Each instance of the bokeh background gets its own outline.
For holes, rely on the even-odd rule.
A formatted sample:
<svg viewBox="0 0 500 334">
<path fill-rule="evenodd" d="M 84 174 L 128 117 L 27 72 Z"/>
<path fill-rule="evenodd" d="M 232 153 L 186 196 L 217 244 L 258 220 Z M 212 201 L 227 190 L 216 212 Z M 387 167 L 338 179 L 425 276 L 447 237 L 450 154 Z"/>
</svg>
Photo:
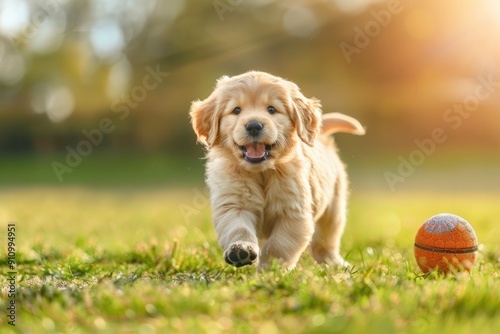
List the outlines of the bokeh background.
<svg viewBox="0 0 500 334">
<path fill-rule="evenodd" d="M 205 98 L 211 91 L 217 78 L 253 70 L 267 71 L 296 82 L 306 95 L 320 98 L 325 112 L 344 112 L 359 119 L 367 128 L 367 136 L 357 137 L 340 134 L 337 138 L 344 159 L 348 165 L 354 188 L 377 189 L 381 191 L 498 191 L 500 184 L 500 84 L 500 3 L 496 0 L 431 1 L 321 0 L 308 1 L 242 0 L 0 0 L 0 180 L 3 185 L 141 185 L 178 186 L 203 183 L 203 149 L 197 144 L 188 116 L 191 101 Z M 437 128 L 443 140 L 429 144 Z M 428 143 L 428 152 L 422 152 L 416 141 Z"/>
<path fill-rule="evenodd" d="M 6 224 L 16 224 L 18 330 L 23 333 L 56 332 L 172 332 L 210 332 L 253 329 L 257 332 L 299 331 L 320 320 L 326 326 L 353 332 L 434 332 L 494 331 L 498 323 L 498 269 L 500 264 L 498 204 L 500 199 L 500 0 L 0 0 L 0 246 L 7 260 Z M 353 265 L 344 271 L 314 265 L 306 255 L 292 276 L 254 274 L 254 267 L 236 271 L 226 266 L 211 223 L 209 199 L 204 182 L 204 150 L 197 142 L 188 115 L 191 102 L 208 96 L 221 75 L 236 75 L 249 70 L 266 71 L 296 82 L 306 96 L 321 99 L 324 112 L 342 112 L 357 118 L 367 129 L 366 136 L 335 135 L 351 180 L 348 222 L 340 253 Z M 426 219 L 442 211 L 465 217 L 475 228 L 479 242 L 478 266 L 471 279 L 422 280 L 413 255 L 415 233 Z M 9 298 L 0 274 L 0 308 L 5 311 Z M 0 325 L 3 334 L 7 319 L 2 312 Z M 0 273 L 12 270 L 0 264 Z"/>
</svg>

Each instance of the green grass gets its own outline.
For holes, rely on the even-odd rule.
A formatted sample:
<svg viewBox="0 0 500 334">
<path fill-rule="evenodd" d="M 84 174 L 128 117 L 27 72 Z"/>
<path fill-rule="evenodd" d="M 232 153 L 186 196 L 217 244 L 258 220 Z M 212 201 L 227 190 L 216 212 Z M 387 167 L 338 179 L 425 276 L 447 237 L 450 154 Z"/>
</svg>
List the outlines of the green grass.
<svg viewBox="0 0 500 334">
<path fill-rule="evenodd" d="M 68 166 L 72 171 L 61 173 L 62 181 L 60 182 L 54 170 L 53 163 L 56 162 L 62 165 L 67 165 L 65 153 L 51 154 L 0 156 L 0 185 L 18 187 L 44 186 L 48 185 L 55 186 L 116 187 L 132 186 L 137 187 L 176 187 L 188 185 L 197 185 L 203 182 L 203 163 L 201 159 L 182 155 L 152 154 L 147 154 L 133 151 L 129 152 L 113 152 L 101 150 L 82 158 L 79 164 L 75 166 Z M 200 152 L 198 156 L 202 157 L 204 153 Z"/>
<path fill-rule="evenodd" d="M 257 273 L 254 267 L 232 268 L 224 264 L 210 221 L 210 210 L 202 187 L 173 190 L 145 188 L 139 190 L 72 186 L 40 186 L 36 187 L 11 187 L 0 191 L 0 236 L 4 245 L 8 222 L 17 223 L 17 319 L 15 328 L 6 324 L 6 275 L 1 275 L 0 328 L 1 333 L 236 333 L 336 333 L 497 333 L 500 329 L 500 258 L 498 216 L 499 194 L 465 193 L 467 194 L 365 191 L 353 190 L 348 226 L 345 234 L 342 252 L 352 265 L 347 270 L 316 265 L 307 254 L 303 255 L 296 269 L 284 274 L 275 265 L 269 272 Z M 474 226 L 480 242 L 478 264 L 470 275 L 423 278 L 413 258 L 413 239 L 416 231 L 426 218 L 440 212 L 451 212 L 463 216 Z M 4 246 L 1 255 L 1 273 L 8 272 Z"/>
</svg>

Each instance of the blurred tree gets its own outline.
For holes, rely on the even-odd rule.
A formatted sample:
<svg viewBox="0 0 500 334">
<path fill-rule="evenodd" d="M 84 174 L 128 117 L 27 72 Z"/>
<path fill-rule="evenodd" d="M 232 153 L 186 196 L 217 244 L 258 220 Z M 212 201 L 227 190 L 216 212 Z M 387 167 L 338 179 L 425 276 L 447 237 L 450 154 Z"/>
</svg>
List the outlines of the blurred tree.
<svg viewBox="0 0 500 334">
<path fill-rule="evenodd" d="M 495 40 L 500 28 L 500 6 L 496 0 L 455 2 L 451 0 L 441 1 L 313 0 L 204 1 L 200 0 L 0 0 L 0 151 L 7 152 L 64 150 L 67 145 L 76 145 L 86 130 L 98 129 L 103 118 L 110 118 L 115 129 L 106 135 L 99 147 L 123 147 L 144 150 L 170 149 L 185 152 L 193 149 L 195 144 L 187 113 L 191 101 L 208 96 L 218 76 L 238 74 L 251 69 L 268 71 L 297 82 L 306 95 L 321 98 L 325 111 L 342 111 L 358 117 L 369 127 L 370 141 L 365 142 L 366 148 L 409 146 L 417 138 L 427 135 L 433 128 L 449 126 L 443 119 L 448 109 L 474 95 L 481 78 L 493 78 L 493 92 L 479 103 L 451 143 L 498 147 L 500 124 L 498 120 L 500 68 L 500 48 Z"/>
</svg>

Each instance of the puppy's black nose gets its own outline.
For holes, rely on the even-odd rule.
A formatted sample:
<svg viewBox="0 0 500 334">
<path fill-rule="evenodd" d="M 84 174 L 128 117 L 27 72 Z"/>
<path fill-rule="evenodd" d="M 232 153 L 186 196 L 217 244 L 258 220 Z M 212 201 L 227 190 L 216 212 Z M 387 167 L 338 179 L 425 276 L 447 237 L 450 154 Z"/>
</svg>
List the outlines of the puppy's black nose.
<svg viewBox="0 0 500 334">
<path fill-rule="evenodd" d="M 249 121 L 251 122 L 247 123 L 245 127 L 247 132 L 250 136 L 257 137 L 260 133 L 262 130 L 264 126 L 261 122 L 255 121 Z"/>
</svg>

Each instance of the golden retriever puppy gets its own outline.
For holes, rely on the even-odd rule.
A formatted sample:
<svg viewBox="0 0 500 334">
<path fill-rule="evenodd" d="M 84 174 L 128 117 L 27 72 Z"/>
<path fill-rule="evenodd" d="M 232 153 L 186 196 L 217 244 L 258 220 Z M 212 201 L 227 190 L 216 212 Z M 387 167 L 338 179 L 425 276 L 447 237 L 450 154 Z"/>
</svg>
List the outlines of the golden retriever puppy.
<svg viewBox="0 0 500 334">
<path fill-rule="evenodd" d="M 330 134 L 337 132 L 345 132 L 360 135 L 364 134 L 364 129 L 357 120 L 339 113 L 322 114 L 320 102 L 314 98 L 306 98 L 294 83 L 263 72 L 252 71 L 233 77 L 222 76 L 218 81 L 215 89 L 206 100 L 193 102 L 190 113 L 193 127 L 199 141 L 208 149 L 206 171 L 206 181 L 210 191 L 210 199 L 213 215 L 213 224 L 226 262 L 237 267 L 259 262 L 259 268 L 265 268 L 272 259 L 277 259 L 287 269 L 292 269 L 308 246 L 313 257 L 318 263 L 326 262 L 337 265 L 346 265 L 339 252 L 341 239 L 346 221 L 346 202 L 348 194 L 348 182 L 344 166 L 337 155 L 333 139 Z"/>
</svg>

